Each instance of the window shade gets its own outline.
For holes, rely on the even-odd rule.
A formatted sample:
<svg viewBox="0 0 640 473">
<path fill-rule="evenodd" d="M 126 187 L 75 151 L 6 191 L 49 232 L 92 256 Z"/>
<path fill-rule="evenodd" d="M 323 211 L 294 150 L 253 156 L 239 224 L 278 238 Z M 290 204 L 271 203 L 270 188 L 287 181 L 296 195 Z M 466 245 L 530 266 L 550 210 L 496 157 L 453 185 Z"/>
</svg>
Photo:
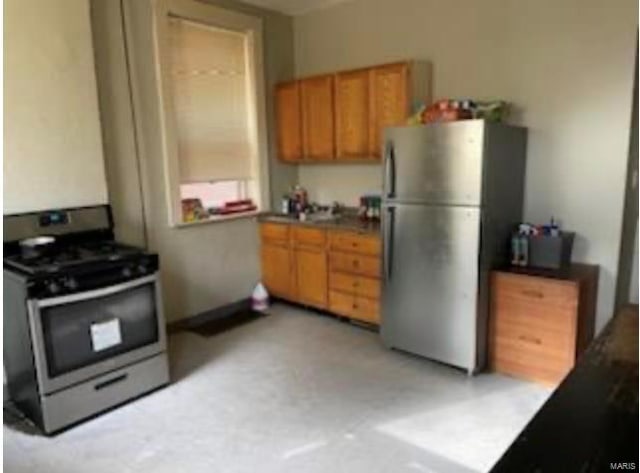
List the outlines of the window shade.
<svg viewBox="0 0 640 473">
<path fill-rule="evenodd" d="M 252 150 L 249 123 L 249 95 L 247 89 L 247 57 L 246 36 L 241 33 L 219 29 L 186 20 L 169 17 L 170 65 L 181 183 L 228 179 L 246 179 L 250 177 L 250 159 Z"/>
</svg>

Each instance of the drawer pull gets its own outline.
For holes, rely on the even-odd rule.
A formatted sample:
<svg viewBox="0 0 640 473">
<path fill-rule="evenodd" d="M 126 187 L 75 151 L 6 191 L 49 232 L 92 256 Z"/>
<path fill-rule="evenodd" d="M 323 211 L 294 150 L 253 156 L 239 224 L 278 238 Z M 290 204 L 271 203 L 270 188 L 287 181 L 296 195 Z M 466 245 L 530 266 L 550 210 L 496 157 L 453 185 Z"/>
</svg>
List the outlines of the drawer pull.
<svg viewBox="0 0 640 473">
<path fill-rule="evenodd" d="M 544 298 L 544 294 L 543 293 L 539 291 L 529 290 L 523 290 L 522 293 L 523 295 L 527 296 L 541 299 Z"/>
<path fill-rule="evenodd" d="M 355 302 L 352 306 L 353 309 L 357 309 L 358 307 L 358 306 Z"/>
<path fill-rule="evenodd" d="M 128 377 L 127 373 L 125 373 L 110 379 L 102 382 L 95 385 L 94 388 L 97 391 L 105 388 L 109 386 L 123 381 Z"/>
<path fill-rule="evenodd" d="M 353 283 L 353 287 L 356 288 L 360 285 L 359 284 L 358 281 L 354 281 Z"/>
<path fill-rule="evenodd" d="M 353 267 L 356 267 L 356 269 L 359 265 L 359 261 L 357 260 L 353 260 L 352 263 Z"/>
<path fill-rule="evenodd" d="M 525 335 L 521 335 L 520 337 L 519 335 L 519 339 L 526 342 L 533 343 L 539 345 L 543 344 L 542 343 L 540 339 L 534 337 L 530 337 Z"/>
</svg>

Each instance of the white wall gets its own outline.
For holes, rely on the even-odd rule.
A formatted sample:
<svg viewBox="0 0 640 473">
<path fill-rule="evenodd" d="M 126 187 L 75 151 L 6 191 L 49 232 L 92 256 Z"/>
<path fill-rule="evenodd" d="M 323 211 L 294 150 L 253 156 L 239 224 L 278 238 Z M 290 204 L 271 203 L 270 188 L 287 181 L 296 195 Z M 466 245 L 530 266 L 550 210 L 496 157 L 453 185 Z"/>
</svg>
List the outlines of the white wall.
<svg viewBox="0 0 640 473">
<path fill-rule="evenodd" d="M 107 203 L 107 196 L 97 99 L 88 0 L 43 1 L 39 0 L 5 0 L 4 5 L 4 194 L 4 214 Z"/>
<path fill-rule="evenodd" d="M 434 97 L 470 97 L 480 99 L 503 98 L 517 105 L 512 121 L 530 128 L 524 218 L 533 221 L 547 221 L 552 215 L 560 219 L 566 228 L 578 232 L 573 260 L 601 264 L 597 327 L 601 328 L 611 314 L 618 256 L 629 131 L 638 10 L 636 0 L 540 0 L 525 2 L 518 0 L 355 0 L 294 18 L 296 73 L 300 76 L 391 61 L 403 58 L 425 59 L 432 62 L 434 74 Z M 355 196 L 380 186 L 379 173 L 363 166 L 310 166 L 299 168 L 300 180 L 313 197 L 328 201 L 338 197 L 353 205 Z"/>
</svg>

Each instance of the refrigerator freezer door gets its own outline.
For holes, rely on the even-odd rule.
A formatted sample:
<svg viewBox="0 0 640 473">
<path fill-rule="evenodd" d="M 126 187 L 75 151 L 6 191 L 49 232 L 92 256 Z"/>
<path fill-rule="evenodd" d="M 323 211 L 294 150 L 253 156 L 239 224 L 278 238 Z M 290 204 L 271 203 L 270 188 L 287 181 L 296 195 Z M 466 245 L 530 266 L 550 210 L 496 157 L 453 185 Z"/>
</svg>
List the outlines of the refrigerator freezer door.
<svg viewBox="0 0 640 473">
<path fill-rule="evenodd" d="M 385 345 L 473 371 L 476 366 L 476 347 L 478 268 L 478 254 L 480 230 L 480 210 L 476 207 L 446 206 L 433 206 L 409 204 L 389 204 L 383 211 L 384 249 L 384 263 L 381 334 Z"/>
<path fill-rule="evenodd" d="M 384 179 L 384 199 L 402 202 L 415 202 L 441 203 L 453 205 L 481 205 L 482 162 L 483 154 L 485 122 L 481 120 L 468 120 L 458 122 L 409 127 L 387 128 L 385 136 Z"/>
</svg>

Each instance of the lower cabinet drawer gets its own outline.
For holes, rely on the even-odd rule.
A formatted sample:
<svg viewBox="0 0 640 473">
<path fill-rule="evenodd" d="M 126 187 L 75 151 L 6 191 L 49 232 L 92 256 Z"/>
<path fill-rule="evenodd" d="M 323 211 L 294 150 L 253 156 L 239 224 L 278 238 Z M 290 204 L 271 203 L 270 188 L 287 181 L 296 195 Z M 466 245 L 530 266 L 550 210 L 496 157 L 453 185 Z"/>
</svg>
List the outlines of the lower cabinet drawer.
<svg viewBox="0 0 640 473">
<path fill-rule="evenodd" d="M 326 233 L 324 229 L 314 228 L 298 225 L 292 225 L 292 239 L 296 247 L 306 246 L 313 247 L 324 248 L 326 241 Z"/>
<path fill-rule="evenodd" d="M 517 300 L 524 304 L 556 308 L 576 309 L 578 304 L 578 286 L 573 282 L 523 275 L 495 272 L 492 283 L 494 292 L 502 297 L 506 296 L 514 300 Z"/>
<path fill-rule="evenodd" d="M 557 323 L 553 320 L 547 323 L 541 323 L 541 320 L 534 317 L 524 315 L 514 310 L 512 312 L 506 313 L 502 316 L 498 315 L 493 322 L 493 328 L 494 336 L 498 339 L 505 339 L 518 340 L 531 343 L 547 350 L 565 354 L 568 356 L 574 355 L 575 341 L 575 331 L 568 322 Z M 570 313 L 559 319 L 566 319 L 570 320 Z M 543 318 L 542 322 L 547 322 Z"/>
<path fill-rule="evenodd" d="M 329 276 L 329 285 L 331 289 L 375 299 L 380 299 L 380 282 L 378 279 L 344 273 L 338 272 L 331 272 Z"/>
<path fill-rule="evenodd" d="M 575 334 L 570 330 L 560 330 L 556 327 L 543 326 L 533 323 L 525 318 L 499 317 L 493 322 L 492 333 L 491 361 L 494 369 L 500 372 L 523 378 L 552 384 L 559 383 L 573 366 L 575 359 Z"/>
<path fill-rule="evenodd" d="M 260 223 L 260 233 L 262 241 L 269 241 L 275 243 L 280 243 L 286 245 L 288 244 L 290 227 L 288 224 L 270 223 Z"/>
<path fill-rule="evenodd" d="M 331 249 L 348 252 L 352 252 L 376 256 L 381 254 L 381 241 L 378 235 L 369 234 L 365 235 L 347 231 L 335 231 L 330 232 L 329 240 Z"/>
<path fill-rule="evenodd" d="M 331 290 L 329 294 L 329 307 L 332 312 L 355 319 L 377 324 L 379 323 L 379 302 L 376 300 Z"/>
<path fill-rule="evenodd" d="M 562 333 L 568 336 L 567 343 L 573 343 L 575 338 L 571 338 L 577 323 L 577 309 L 572 308 L 530 304 L 518 298 L 505 294 L 495 295 L 492 303 L 493 311 L 493 316 L 496 324 L 519 326 L 528 330 L 534 330 L 552 333 Z"/>
<path fill-rule="evenodd" d="M 492 368 L 501 373 L 550 384 L 559 384 L 575 364 L 564 354 L 528 338 L 517 338 L 496 336 L 492 349 L 491 360 Z"/>
<path fill-rule="evenodd" d="M 330 252 L 330 270 L 334 272 L 342 272 L 378 278 L 380 277 L 381 265 L 381 261 L 379 257 L 364 256 L 356 254 L 339 252 Z"/>
</svg>

